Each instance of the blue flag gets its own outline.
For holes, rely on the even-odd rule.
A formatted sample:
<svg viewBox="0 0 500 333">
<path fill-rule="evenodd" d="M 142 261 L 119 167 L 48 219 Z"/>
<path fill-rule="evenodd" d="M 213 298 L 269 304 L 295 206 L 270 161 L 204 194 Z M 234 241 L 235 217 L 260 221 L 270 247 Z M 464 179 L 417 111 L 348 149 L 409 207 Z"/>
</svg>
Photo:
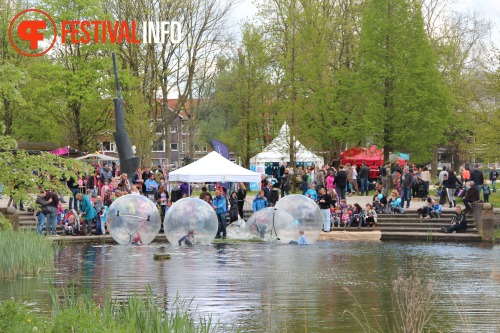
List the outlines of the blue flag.
<svg viewBox="0 0 500 333">
<path fill-rule="evenodd" d="M 218 140 L 214 139 L 211 139 L 211 141 L 214 151 L 218 152 L 220 155 L 229 160 L 229 150 L 227 146 L 223 143 Z"/>
<path fill-rule="evenodd" d="M 227 146 L 225 144 L 220 141 L 215 139 L 211 139 L 211 141 L 214 151 L 215 151 L 225 158 L 229 160 L 229 150 Z M 228 188 L 228 184 L 224 182 L 223 183 L 219 183 L 219 186 L 226 188 Z"/>
</svg>

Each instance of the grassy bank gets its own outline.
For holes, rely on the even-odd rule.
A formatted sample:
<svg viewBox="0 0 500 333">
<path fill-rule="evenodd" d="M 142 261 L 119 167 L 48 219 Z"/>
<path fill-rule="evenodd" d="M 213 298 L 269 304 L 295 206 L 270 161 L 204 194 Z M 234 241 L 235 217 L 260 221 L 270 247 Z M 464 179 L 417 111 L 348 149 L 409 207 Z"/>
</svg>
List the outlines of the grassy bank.
<svg viewBox="0 0 500 333">
<path fill-rule="evenodd" d="M 212 323 L 210 319 L 200 318 L 196 321 L 185 309 L 185 304 L 174 304 L 172 313 L 158 307 L 150 291 L 146 297 L 132 296 L 121 302 L 113 301 L 107 296 L 103 305 L 98 305 L 88 296 L 75 297 L 70 295 L 57 296 L 53 290 L 52 294 L 53 304 L 53 314 L 49 316 L 41 316 L 33 312 L 23 303 L 10 300 L 0 304 L 0 332 L 30 332 L 65 333 L 69 332 L 90 333 L 110 332 L 115 333 L 158 333 L 162 332 L 195 333 L 215 332 L 217 325 Z"/>
<path fill-rule="evenodd" d="M 35 231 L 0 231 L 0 278 L 8 278 L 20 275 L 34 275 L 38 274 L 44 270 L 51 270 L 54 266 L 54 257 L 55 249 L 51 241 L 39 236 Z"/>
</svg>

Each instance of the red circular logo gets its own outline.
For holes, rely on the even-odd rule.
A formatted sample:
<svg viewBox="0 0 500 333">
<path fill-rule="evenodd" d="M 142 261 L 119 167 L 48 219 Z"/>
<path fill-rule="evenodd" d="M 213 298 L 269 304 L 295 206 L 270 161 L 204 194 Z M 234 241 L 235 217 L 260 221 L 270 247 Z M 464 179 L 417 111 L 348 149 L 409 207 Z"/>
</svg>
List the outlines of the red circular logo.
<svg viewBox="0 0 500 333">
<path fill-rule="evenodd" d="M 17 52 L 25 56 L 32 57 L 37 57 L 45 54 L 54 46 L 57 35 L 57 30 L 55 22 L 49 14 L 41 10 L 32 8 L 34 9 L 27 9 L 20 12 L 14 17 L 10 23 L 8 34 L 10 43 Z M 44 51 L 37 53 L 28 53 L 23 51 L 18 47 L 16 46 L 12 37 L 12 30 L 17 19 L 21 16 L 30 12 L 35 12 L 44 15 L 53 26 L 53 38 L 51 43 Z M 47 20 L 37 20 L 31 19 L 21 21 L 17 27 L 16 32 L 20 39 L 29 42 L 29 48 L 33 50 L 38 49 L 38 43 L 44 39 L 42 31 L 47 28 Z"/>
</svg>

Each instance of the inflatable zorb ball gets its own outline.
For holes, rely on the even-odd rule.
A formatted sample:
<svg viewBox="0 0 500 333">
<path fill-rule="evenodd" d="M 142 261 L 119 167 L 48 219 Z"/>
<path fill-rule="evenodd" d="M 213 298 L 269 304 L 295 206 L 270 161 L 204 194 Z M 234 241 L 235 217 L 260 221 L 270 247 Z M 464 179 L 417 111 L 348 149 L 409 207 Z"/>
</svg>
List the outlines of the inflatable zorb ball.
<svg viewBox="0 0 500 333">
<path fill-rule="evenodd" d="M 306 196 L 294 194 L 286 196 L 278 201 L 275 207 L 288 213 L 293 217 L 295 225 L 297 226 L 298 230 L 303 230 L 307 243 L 314 243 L 317 239 L 322 230 L 323 220 L 321 212 L 318 205 L 310 198 Z"/>
<path fill-rule="evenodd" d="M 277 242 L 288 243 L 292 240 L 297 240 L 299 236 L 299 230 L 292 216 L 284 210 L 273 207 L 269 207 L 260 210 L 252 214 L 248 221 L 246 226 L 249 231 L 255 238 L 259 238 L 267 242 Z"/>
<path fill-rule="evenodd" d="M 114 201 L 109 208 L 107 214 L 107 219 L 106 223 L 110 234 L 116 242 L 122 245 L 141 245 L 151 243 L 159 232 L 161 225 L 161 217 L 155 204 L 145 196 L 130 194 L 121 197 Z"/>
<path fill-rule="evenodd" d="M 185 236 L 190 235 L 181 241 L 181 246 L 199 244 L 209 244 L 215 238 L 218 228 L 218 220 L 214 209 L 207 202 L 197 198 L 184 198 L 174 203 L 168 210 L 165 215 L 164 224 L 164 232 L 170 244 L 175 245 L 179 245 L 179 241 Z"/>
</svg>

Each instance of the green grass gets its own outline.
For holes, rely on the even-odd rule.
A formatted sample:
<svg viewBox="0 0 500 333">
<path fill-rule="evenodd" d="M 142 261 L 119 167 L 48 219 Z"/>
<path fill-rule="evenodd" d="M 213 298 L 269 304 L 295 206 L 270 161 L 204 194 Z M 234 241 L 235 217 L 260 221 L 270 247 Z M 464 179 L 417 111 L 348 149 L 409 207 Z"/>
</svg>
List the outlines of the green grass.
<svg viewBox="0 0 500 333">
<path fill-rule="evenodd" d="M 51 241 L 40 236 L 34 231 L 30 230 L 28 231 L 0 231 L 0 278 L 8 278 L 20 275 L 35 275 L 40 273 L 45 270 L 51 270 L 54 266 L 54 256 L 56 249 Z"/>
<path fill-rule="evenodd" d="M 218 327 L 218 323 L 212 323 L 211 318 L 202 318 L 194 319 L 195 314 L 191 314 L 185 309 L 190 303 L 176 302 L 172 305 L 172 310 L 168 312 L 159 306 L 150 289 L 145 297 L 131 296 L 122 301 L 113 301 L 109 296 L 105 297 L 103 304 L 97 305 L 88 294 L 75 298 L 73 289 L 59 297 L 53 289 L 51 293 L 53 304 L 53 315 L 39 315 L 34 312 L 24 303 L 18 301 L 10 300 L 0 304 L 0 332 L 31 332 L 64 333 L 68 332 L 91 333 L 110 332 L 115 333 L 134 333 L 138 332 L 145 333 L 175 332 L 182 333 L 205 333 L 214 332 Z"/>
</svg>

